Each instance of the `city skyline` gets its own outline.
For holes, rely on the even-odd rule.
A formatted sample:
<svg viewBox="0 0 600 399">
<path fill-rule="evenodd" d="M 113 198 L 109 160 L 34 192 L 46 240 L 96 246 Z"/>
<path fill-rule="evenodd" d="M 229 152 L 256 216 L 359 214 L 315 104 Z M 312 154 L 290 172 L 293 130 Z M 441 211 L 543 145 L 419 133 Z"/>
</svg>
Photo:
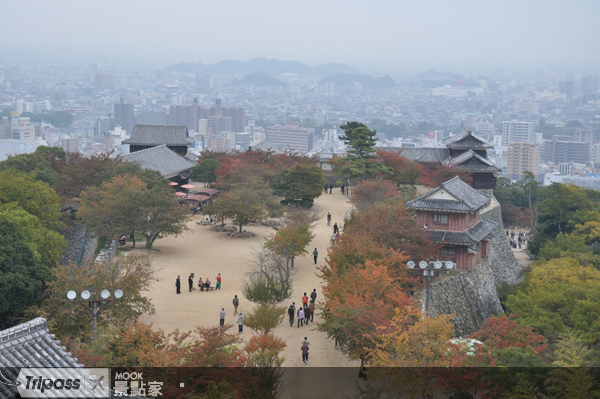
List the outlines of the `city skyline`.
<svg viewBox="0 0 600 399">
<path fill-rule="evenodd" d="M 105 1 L 77 2 L 66 0 L 43 3 L 26 0 L 5 4 L 4 11 L 11 16 L 0 28 L 0 33 L 12 39 L 2 45 L 6 49 L 17 48 L 41 51 L 52 49 L 70 49 L 79 55 L 86 54 L 102 59 L 102 54 L 148 57 L 190 62 L 214 63 L 223 60 L 247 60 L 257 57 L 297 60 L 312 65 L 327 63 L 345 63 L 373 73 L 380 71 L 451 67 L 542 67 L 549 64 L 597 68 L 600 63 L 600 57 L 592 49 L 600 47 L 600 29 L 593 19 L 600 11 L 600 3 L 582 0 L 570 2 L 568 7 L 561 7 L 558 2 L 529 1 L 525 3 L 510 1 L 495 4 L 470 1 L 451 3 L 436 1 L 414 4 L 387 2 L 369 3 L 357 0 L 341 5 L 311 1 L 295 4 L 266 1 L 247 3 L 231 1 L 201 4 L 179 1 L 169 3 L 129 1 L 125 2 Z M 27 26 L 37 26 L 34 31 Z"/>
</svg>

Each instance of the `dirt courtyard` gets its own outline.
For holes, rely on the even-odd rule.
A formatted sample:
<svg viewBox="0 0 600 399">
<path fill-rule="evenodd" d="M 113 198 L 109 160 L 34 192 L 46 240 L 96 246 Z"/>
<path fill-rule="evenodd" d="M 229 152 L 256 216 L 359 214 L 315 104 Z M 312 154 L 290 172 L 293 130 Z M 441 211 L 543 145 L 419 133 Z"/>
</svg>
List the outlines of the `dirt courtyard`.
<svg viewBox="0 0 600 399">
<path fill-rule="evenodd" d="M 143 322 L 152 322 L 155 328 L 170 332 L 178 328 L 183 331 L 191 330 L 197 326 L 219 326 L 219 313 L 222 307 L 226 312 L 226 323 L 234 325 L 238 317 L 233 315 L 232 300 L 236 294 L 240 300 L 240 312 L 250 311 L 254 305 L 242 296 L 240 287 L 246 273 L 250 268 L 254 257 L 253 253 L 262 246 L 265 237 L 269 237 L 275 233 L 275 229 L 264 226 L 245 226 L 244 230 L 254 232 L 256 237 L 243 239 L 230 238 L 225 233 L 211 232 L 210 227 L 196 224 L 204 216 L 194 216 L 183 235 L 156 240 L 153 248 L 159 251 L 152 251 L 152 264 L 157 270 L 158 281 L 153 284 L 147 294 L 156 308 L 156 314 L 142 317 Z M 294 279 L 294 297 L 283 305 L 289 306 L 293 300 L 299 306 L 304 292 L 309 295 L 316 288 L 318 293 L 317 302 L 322 299 L 321 281 L 316 274 L 316 267 L 323 264 L 330 244 L 332 227 L 328 227 L 325 216 L 329 211 L 332 215 L 332 225 L 337 222 L 340 227 L 344 224 L 343 214 L 352 207 L 338 189 L 331 194 L 323 194 L 315 200 L 314 208 L 323 216 L 314 229 L 315 237 L 307 249 L 309 254 L 295 260 L 295 267 L 299 270 Z M 333 341 L 324 334 L 314 330 L 321 317 L 316 314 L 313 323 L 298 328 L 297 323 L 291 328 L 286 314 L 282 324 L 273 332 L 286 341 L 287 347 L 282 354 L 285 358 L 284 367 L 357 367 L 359 362 L 350 360 L 335 349 Z M 221 273 L 223 281 L 221 290 L 202 292 L 197 289 L 190 293 L 188 289 L 188 275 L 195 273 L 194 283 L 195 287 L 199 277 L 208 278 L 215 284 L 217 273 Z M 327 387 L 328 373 L 325 368 L 322 373 L 311 373 L 312 377 L 315 387 Z M 310 345 L 309 362 L 307 366 L 302 363 L 300 347 L 304 337 L 308 338 Z M 299 382 L 300 374 L 291 370 L 286 373 L 286 386 L 293 386 Z M 176 294 L 175 282 L 177 275 L 181 275 L 181 294 Z M 254 333 L 245 327 L 241 336 L 246 342 Z M 314 264 L 312 253 L 315 247 L 319 250 L 318 265 Z M 237 333 L 237 324 L 229 332 Z M 331 394 L 326 397 L 335 397 L 339 392 Z M 286 389 L 287 393 L 296 391 Z"/>
</svg>

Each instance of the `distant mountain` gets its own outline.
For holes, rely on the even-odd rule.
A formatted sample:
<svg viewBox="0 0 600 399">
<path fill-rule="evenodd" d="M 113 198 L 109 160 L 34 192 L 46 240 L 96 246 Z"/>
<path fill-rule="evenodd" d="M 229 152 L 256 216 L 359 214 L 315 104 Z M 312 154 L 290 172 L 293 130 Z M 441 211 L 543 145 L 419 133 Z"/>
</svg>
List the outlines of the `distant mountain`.
<svg viewBox="0 0 600 399">
<path fill-rule="evenodd" d="M 368 74 L 362 75 L 340 73 L 335 75 L 324 78 L 319 81 L 319 83 L 333 82 L 338 85 L 352 84 L 358 82 L 367 87 L 376 88 L 387 88 L 395 86 L 396 82 L 388 75 L 381 77 L 373 77 Z"/>
<path fill-rule="evenodd" d="M 281 81 L 277 79 L 270 74 L 263 72 L 256 72 L 244 76 L 242 79 L 235 79 L 232 81 L 232 85 L 237 85 L 248 84 L 261 87 L 268 86 L 272 86 L 287 87 L 287 83 Z"/>
<path fill-rule="evenodd" d="M 182 63 L 174 64 L 166 68 L 169 71 L 174 71 L 188 73 L 193 73 L 208 72 L 224 74 L 236 74 L 260 72 L 265 72 L 274 75 L 281 75 L 287 73 L 294 73 L 303 76 L 324 76 L 343 73 L 348 74 L 358 74 L 359 70 L 348 65 L 331 63 L 320 65 L 314 68 L 297 61 L 284 61 L 273 59 L 269 59 L 260 57 L 244 62 L 227 60 L 221 61 L 215 64 L 189 63 Z"/>
</svg>

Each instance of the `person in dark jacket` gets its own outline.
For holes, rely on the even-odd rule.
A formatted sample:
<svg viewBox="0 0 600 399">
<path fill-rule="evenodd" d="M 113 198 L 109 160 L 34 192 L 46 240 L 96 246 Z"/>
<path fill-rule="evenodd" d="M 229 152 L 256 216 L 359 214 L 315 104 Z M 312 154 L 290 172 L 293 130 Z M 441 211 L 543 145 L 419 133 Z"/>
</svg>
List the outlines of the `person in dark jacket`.
<svg viewBox="0 0 600 399">
<path fill-rule="evenodd" d="M 288 310 L 288 314 L 291 328 L 292 327 L 293 327 L 295 315 L 295 310 L 293 305 L 290 305 L 289 309 Z"/>
<path fill-rule="evenodd" d="M 191 274 L 188 279 L 189 291 L 190 292 L 192 292 L 193 286 L 193 281 L 194 283 L 193 278 Z"/>
<path fill-rule="evenodd" d="M 315 248 L 313 252 L 314 262 L 316 264 L 317 264 L 318 252 L 317 248 Z"/>
<path fill-rule="evenodd" d="M 313 289 L 313 291 L 310 295 L 311 300 L 310 301 L 311 303 L 315 303 L 317 296 L 316 289 Z"/>
<path fill-rule="evenodd" d="M 333 227 L 333 234 L 337 234 L 339 232 L 339 228 L 336 222 Z"/>
<path fill-rule="evenodd" d="M 311 317 L 311 313 L 310 306 L 309 308 L 308 306 L 304 308 L 304 316 L 305 324 L 308 325 L 308 323 Z"/>
<path fill-rule="evenodd" d="M 181 284 L 180 279 L 180 275 L 179 274 L 176 280 L 176 293 L 178 294 L 182 293 L 180 292 Z"/>
<path fill-rule="evenodd" d="M 306 343 L 301 346 L 301 347 L 303 362 L 305 364 L 309 363 L 308 362 L 309 347 Z"/>
</svg>

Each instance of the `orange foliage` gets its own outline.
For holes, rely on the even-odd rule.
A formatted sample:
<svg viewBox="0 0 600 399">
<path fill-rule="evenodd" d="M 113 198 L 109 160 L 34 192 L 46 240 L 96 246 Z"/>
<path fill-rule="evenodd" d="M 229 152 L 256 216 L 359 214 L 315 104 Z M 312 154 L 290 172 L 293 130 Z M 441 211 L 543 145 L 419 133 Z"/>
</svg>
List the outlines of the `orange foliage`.
<svg viewBox="0 0 600 399">
<path fill-rule="evenodd" d="M 466 183 L 470 185 L 473 183 L 473 178 L 464 168 L 456 167 L 452 165 L 438 165 L 418 165 L 422 175 L 419 180 L 420 183 L 431 188 L 438 187 L 440 184 L 457 176 Z"/>
</svg>

